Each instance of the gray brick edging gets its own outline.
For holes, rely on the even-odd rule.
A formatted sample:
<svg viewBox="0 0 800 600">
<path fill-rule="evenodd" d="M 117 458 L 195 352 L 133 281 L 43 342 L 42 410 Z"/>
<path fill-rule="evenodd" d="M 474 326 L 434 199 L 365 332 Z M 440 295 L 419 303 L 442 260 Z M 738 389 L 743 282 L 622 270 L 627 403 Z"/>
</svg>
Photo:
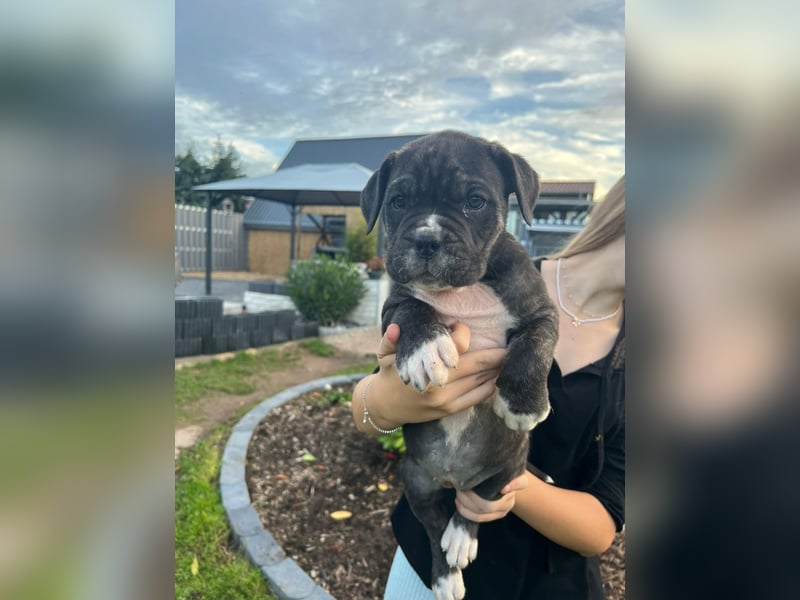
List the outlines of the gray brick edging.
<svg viewBox="0 0 800 600">
<path fill-rule="evenodd" d="M 323 388 L 327 385 L 335 386 L 350 383 L 364 377 L 367 373 L 351 375 L 341 375 L 318 379 L 292 387 L 264 400 L 246 414 L 233 428 L 223 452 L 219 483 L 222 501 L 235 540 L 244 550 L 248 557 L 262 572 L 268 581 L 272 590 L 280 600 L 336 600 L 306 574 L 293 559 L 289 558 L 271 534 L 264 529 L 256 512 L 252 505 L 245 478 L 245 467 L 248 445 L 256 427 L 271 410 L 306 393 Z"/>
</svg>

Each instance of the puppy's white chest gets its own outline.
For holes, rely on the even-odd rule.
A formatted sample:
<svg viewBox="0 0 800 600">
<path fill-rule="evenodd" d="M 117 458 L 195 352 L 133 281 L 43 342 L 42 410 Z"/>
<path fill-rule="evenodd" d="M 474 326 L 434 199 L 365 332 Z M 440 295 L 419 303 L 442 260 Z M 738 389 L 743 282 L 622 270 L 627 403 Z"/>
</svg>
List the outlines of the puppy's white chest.
<svg viewBox="0 0 800 600">
<path fill-rule="evenodd" d="M 458 322 L 464 323 L 471 330 L 470 350 L 490 348 L 503 348 L 507 346 L 507 331 L 517 323 L 499 297 L 491 287 L 481 283 L 473 285 L 444 291 L 432 292 L 414 289 L 413 293 L 417 298 L 433 307 L 437 312 L 440 321 L 449 327 Z M 447 445 L 451 448 L 457 448 L 461 442 L 462 435 L 474 417 L 474 406 L 455 414 L 439 420 L 445 434 Z"/>
<path fill-rule="evenodd" d="M 516 321 L 507 309 L 500 298 L 490 286 L 481 283 L 473 285 L 441 291 L 412 290 L 415 297 L 433 307 L 438 313 L 440 322 L 450 327 L 459 321 L 468 326 L 471 332 L 470 350 L 489 348 L 504 348 L 507 344 L 507 331 L 516 325 Z"/>
</svg>

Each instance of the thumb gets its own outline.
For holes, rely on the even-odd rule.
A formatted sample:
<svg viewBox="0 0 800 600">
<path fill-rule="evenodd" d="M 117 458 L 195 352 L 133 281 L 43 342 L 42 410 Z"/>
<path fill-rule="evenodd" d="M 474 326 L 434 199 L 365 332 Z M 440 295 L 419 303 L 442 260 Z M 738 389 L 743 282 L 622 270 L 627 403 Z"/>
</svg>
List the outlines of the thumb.
<svg viewBox="0 0 800 600">
<path fill-rule="evenodd" d="M 377 353 L 377 357 L 379 360 L 388 355 L 396 353 L 396 344 L 400 336 L 400 329 L 399 325 L 393 323 L 388 326 L 386 331 L 380 341 Z"/>
<path fill-rule="evenodd" d="M 451 337 L 456 347 L 459 354 L 463 354 L 469 349 L 471 337 L 471 331 L 466 325 L 460 322 L 456 322 L 452 327 L 451 332 Z"/>
</svg>

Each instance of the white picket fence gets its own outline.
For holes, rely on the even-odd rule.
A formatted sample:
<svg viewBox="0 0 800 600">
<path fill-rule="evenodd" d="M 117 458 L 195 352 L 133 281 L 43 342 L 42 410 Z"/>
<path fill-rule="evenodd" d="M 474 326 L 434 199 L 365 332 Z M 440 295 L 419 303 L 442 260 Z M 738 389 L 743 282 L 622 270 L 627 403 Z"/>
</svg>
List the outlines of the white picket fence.
<svg viewBox="0 0 800 600">
<path fill-rule="evenodd" d="M 191 271 L 204 271 L 206 263 L 206 208 L 175 204 L 175 250 L 182 272 Z M 214 270 L 247 270 L 247 247 L 242 214 L 216 210 L 212 210 L 212 265 Z"/>
</svg>

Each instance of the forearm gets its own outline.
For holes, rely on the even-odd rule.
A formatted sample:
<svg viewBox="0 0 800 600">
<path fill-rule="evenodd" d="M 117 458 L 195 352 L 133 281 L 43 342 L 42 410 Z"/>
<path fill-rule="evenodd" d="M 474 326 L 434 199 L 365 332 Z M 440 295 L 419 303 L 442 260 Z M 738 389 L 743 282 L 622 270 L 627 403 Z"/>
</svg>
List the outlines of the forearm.
<svg viewBox="0 0 800 600">
<path fill-rule="evenodd" d="M 608 512 L 597 498 L 588 493 L 560 488 L 539 479 L 527 471 L 528 486 L 523 490 L 517 491 L 513 512 L 520 518 L 546 537 L 563 546 L 586 556 L 594 556 L 606 550 L 612 543 L 616 532 L 613 520 Z"/>
<path fill-rule="evenodd" d="M 355 426 L 359 431 L 375 437 L 382 434 L 365 419 L 364 407 L 366 402 L 369 418 L 381 429 L 388 430 L 398 426 L 401 422 L 387 420 L 384 414 L 386 409 L 385 401 L 389 399 L 390 394 L 383 387 L 381 378 L 376 374 L 371 374 L 358 382 L 354 389 L 352 397 L 352 412 Z"/>
</svg>

